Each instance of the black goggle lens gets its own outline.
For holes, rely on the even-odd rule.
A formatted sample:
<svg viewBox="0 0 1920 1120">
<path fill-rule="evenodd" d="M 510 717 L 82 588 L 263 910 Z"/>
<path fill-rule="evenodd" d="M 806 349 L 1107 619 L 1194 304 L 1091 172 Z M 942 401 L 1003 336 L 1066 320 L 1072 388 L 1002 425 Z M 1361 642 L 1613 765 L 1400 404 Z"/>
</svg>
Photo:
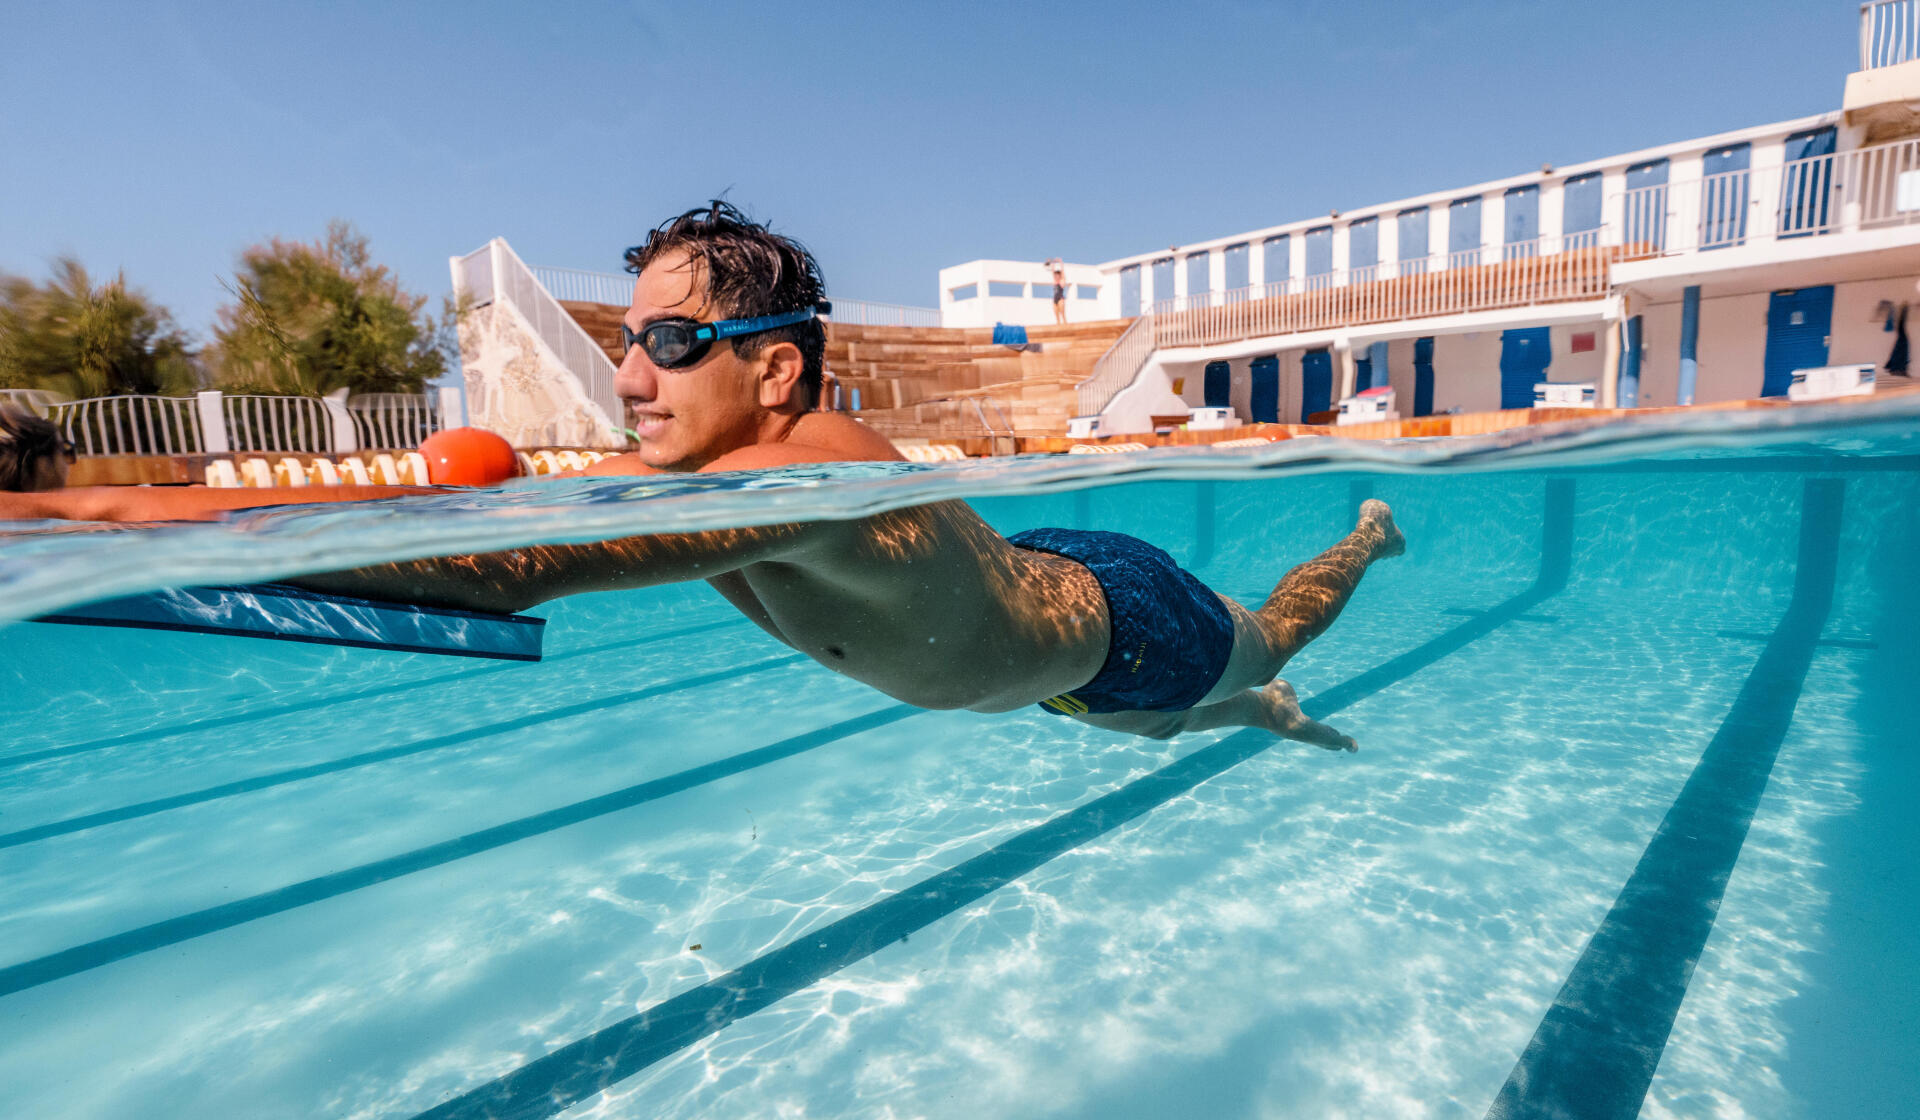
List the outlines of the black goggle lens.
<svg viewBox="0 0 1920 1120">
<path fill-rule="evenodd" d="M 660 368 L 673 368 L 697 361 L 705 351 L 709 341 L 695 337 L 699 324 L 692 321 L 665 320 L 650 324 L 637 333 L 622 324 L 623 353 L 638 345 L 645 350 L 651 362 Z"/>
</svg>

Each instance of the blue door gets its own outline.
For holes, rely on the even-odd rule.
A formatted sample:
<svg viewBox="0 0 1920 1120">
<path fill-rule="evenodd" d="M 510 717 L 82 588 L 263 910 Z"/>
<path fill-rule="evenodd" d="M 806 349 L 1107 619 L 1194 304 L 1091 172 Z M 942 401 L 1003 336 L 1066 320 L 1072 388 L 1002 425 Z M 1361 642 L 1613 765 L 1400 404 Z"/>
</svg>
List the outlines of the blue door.
<svg viewBox="0 0 1920 1120">
<path fill-rule="evenodd" d="M 1255 358 L 1251 364 L 1251 376 L 1249 410 L 1254 423 L 1278 423 L 1279 379 L 1279 364 L 1277 356 L 1269 355 Z"/>
<path fill-rule="evenodd" d="M 1434 373 L 1432 361 L 1434 341 L 1433 337 L 1422 337 L 1415 340 L 1414 353 L 1415 388 L 1413 410 L 1413 416 L 1431 416 L 1433 409 Z"/>
<path fill-rule="evenodd" d="M 1138 264 L 1123 267 L 1120 274 L 1121 310 L 1122 317 L 1131 318 L 1139 316 L 1141 312 L 1141 301 L 1140 268 Z"/>
<path fill-rule="evenodd" d="M 1506 330 L 1502 335 L 1502 351 L 1500 363 L 1501 383 L 1501 409 L 1531 408 L 1534 403 L 1534 384 L 1547 379 L 1546 372 L 1551 360 L 1549 327 Z"/>
<path fill-rule="evenodd" d="M 1279 235 L 1265 239 L 1263 246 L 1264 284 L 1269 285 L 1283 284 L 1289 279 L 1290 259 L 1290 240 L 1288 235 Z"/>
<path fill-rule="evenodd" d="M 1743 244 L 1749 199 L 1748 184 L 1750 144 L 1742 143 L 1708 151 L 1703 158 L 1700 244 L 1702 249 L 1715 249 Z"/>
<path fill-rule="evenodd" d="M 1563 224 L 1564 246 L 1567 250 L 1597 247 L 1602 214 L 1602 175 L 1598 171 L 1565 179 L 1563 186 Z"/>
<path fill-rule="evenodd" d="M 1223 252 L 1224 268 L 1224 288 L 1229 300 L 1238 301 L 1247 298 L 1246 290 L 1249 284 L 1249 246 L 1246 242 L 1226 246 Z"/>
<path fill-rule="evenodd" d="M 1209 362 L 1205 367 L 1203 387 L 1204 395 L 1204 402 L 1207 407 L 1230 407 L 1230 395 L 1231 375 L 1229 363 L 1222 361 Z"/>
<path fill-rule="evenodd" d="M 1151 266 L 1151 300 L 1155 305 L 1175 298 L 1174 269 L 1174 260 L 1170 257 L 1155 260 Z"/>
<path fill-rule="evenodd" d="M 1313 414 L 1327 411 L 1332 408 L 1332 366 L 1330 350 L 1324 348 L 1307 351 L 1302 357 L 1302 387 L 1301 422 L 1308 422 Z"/>
<path fill-rule="evenodd" d="M 1397 255 L 1402 275 L 1412 275 L 1425 271 L 1425 259 L 1429 253 L 1428 237 L 1429 233 L 1428 210 L 1424 206 L 1403 211 L 1397 216 L 1398 251 Z"/>
<path fill-rule="evenodd" d="M 1663 251 L 1667 200 L 1668 160 L 1661 159 L 1630 166 L 1626 172 L 1623 220 L 1623 243 L 1634 253 Z"/>
<path fill-rule="evenodd" d="M 1503 253 L 1504 259 L 1535 257 L 1539 252 L 1539 193 L 1537 185 L 1527 185 L 1508 189 L 1504 194 Z"/>
<path fill-rule="evenodd" d="M 1481 246 L 1480 197 L 1456 199 L 1448 207 L 1448 251 L 1450 255 L 1477 252 Z M 1467 258 L 1455 258 L 1449 265 L 1478 264 L 1477 257 Z"/>
<path fill-rule="evenodd" d="M 1305 272 L 1309 290 L 1331 286 L 1332 260 L 1332 241 L 1333 231 L 1331 225 L 1308 230 L 1305 235 Z"/>
<path fill-rule="evenodd" d="M 1793 134 L 1785 142 L 1785 163 L 1782 183 L 1779 232 L 1782 237 L 1796 237 L 1826 232 L 1830 216 L 1830 200 L 1834 188 L 1833 171 L 1836 129 L 1829 127 Z"/>
<path fill-rule="evenodd" d="M 1770 297 L 1768 313 L 1762 397 L 1785 396 L 1794 370 L 1824 366 L 1828 360 L 1834 288 L 1829 286 L 1774 292 Z"/>
<path fill-rule="evenodd" d="M 1376 220 L 1370 217 L 1353 221 L 1348 227 L 1349 255 L 1349 269 L 1358 275 L 1357 280 L 1364 281 L 1372 278 L 1372 271 L 1378 262 L 1378 229 Z"/>
</svg>

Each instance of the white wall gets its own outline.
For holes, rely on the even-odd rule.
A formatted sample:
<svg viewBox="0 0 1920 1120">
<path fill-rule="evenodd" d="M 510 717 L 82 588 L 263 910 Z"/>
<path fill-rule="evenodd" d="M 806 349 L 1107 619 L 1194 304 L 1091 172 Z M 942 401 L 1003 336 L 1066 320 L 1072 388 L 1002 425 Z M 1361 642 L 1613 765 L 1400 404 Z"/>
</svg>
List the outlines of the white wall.
<svg viewBox="0 0 1920 1120">
<path fill-rule="evenodd" d="M 989 327 L 997 323 L 1030 325 L 1054 323 L 1051 270 L 1039 262 L 978 260 L 939 270 L 941 324 L 946 327 Z M 1064 269 L 1068 287 L 1066 306 L 1068 322 L 1088 322 L 1118 316 L 1118 273 L 1109 276 L 1093 265 L 1068 263 Z M 988 286 L 991 281 L 1018 283 L 1025 294 L 1020 297 L 992 297 Z M 970 284 L 975 285 L 976 297 L 965 300 L 955 300 L 954 289 Z M 1078 286 L 1097 286 L 1100 290 L 1096 299 L 1079 299 Z M 1033 284 L 1041 284 L 1039 297 L 1032 296 Z M 1111 302 L 1111 314 L 1105 309 Z"/>
<path fill-rule="evenodd" d="M 1697 353 L 1698 369 L 1695 404 L 1756 398 L 1763 386 L 1768 292 L 1701 299 Z M 1908 322 L 1909 342 L 1920 342 L 1920 293 L 1912 276 L 1840 283 L 1835 286 L 1828 364 L 1884 363 L 1897 335 L 1884 331 L 1884 317 L 1873 314 L 1881 300 L 1915 305 Z M 1643 310 L 1643 342 L 1645 347 L 1639 403 L 1645 407 L 1677 404 L 1681 303 L 1653 304 Z"/>
</svg>

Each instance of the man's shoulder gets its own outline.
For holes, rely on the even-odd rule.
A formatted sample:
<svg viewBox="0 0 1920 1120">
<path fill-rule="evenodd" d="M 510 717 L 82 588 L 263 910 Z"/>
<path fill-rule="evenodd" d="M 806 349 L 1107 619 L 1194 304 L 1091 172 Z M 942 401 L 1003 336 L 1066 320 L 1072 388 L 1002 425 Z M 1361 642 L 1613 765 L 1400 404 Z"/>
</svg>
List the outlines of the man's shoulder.
<svg viewBox="0 0 1920 1120">
<path fill-rule="evenodd" d="M 836 457 L 843 461 L 869 460 L 898 461 L 904 458 L 889 440 L 846 413 L 819 411 L 806 414 L 800 418 L 787 442 L 839 453 Z"/>
</svg>

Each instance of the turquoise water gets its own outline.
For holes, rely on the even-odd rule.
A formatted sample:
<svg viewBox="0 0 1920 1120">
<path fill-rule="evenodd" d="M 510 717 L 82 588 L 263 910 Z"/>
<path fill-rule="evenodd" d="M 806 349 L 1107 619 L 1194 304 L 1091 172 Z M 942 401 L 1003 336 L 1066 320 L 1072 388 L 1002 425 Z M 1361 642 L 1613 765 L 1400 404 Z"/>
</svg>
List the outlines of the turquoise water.
<svg viewBox="0 0 1920 1120">
<path fill-rule="evenodd" d="M 995 716 L 913 710 L 791 654 L 701 585 L 582 596 L 548 606 L 547 660 L 525 665 L 204 636 L 21 623 L 0 631 L 0 1030 L 0 1115 L 83 1117 L 1439 1116 L 1890 1117 L 1916 1113 L 1916 704 L 1920 667 L 1920 472 L 1911 410 L 1845 410 L 1508 441 L 1380 446 L 1297 440 L 1260 453 L 1064 457 L 964 469 L 908 467 L 799 472 L 749 487 L 572 483 L 384 509 L 291 511 L 131 536 L 41 531 L 0 543 L 0 591 L 12 616 L 172 582 L 262 578 L 383 556 L 858 511 L 964 493 L 1001 532 L 1058 524 L 1130 531 L 1167 548 L 1221 591 L 1249 600 L 1344 532 L 1365 495 L 1393 504 L 1410 551 L 1373 569 L 1341 620 L 1287 670 L 1310 711 L 1361 740 L 1351 757 L 1242 731 L 1135 740 L 1034 711 Z"/>
</svg>

